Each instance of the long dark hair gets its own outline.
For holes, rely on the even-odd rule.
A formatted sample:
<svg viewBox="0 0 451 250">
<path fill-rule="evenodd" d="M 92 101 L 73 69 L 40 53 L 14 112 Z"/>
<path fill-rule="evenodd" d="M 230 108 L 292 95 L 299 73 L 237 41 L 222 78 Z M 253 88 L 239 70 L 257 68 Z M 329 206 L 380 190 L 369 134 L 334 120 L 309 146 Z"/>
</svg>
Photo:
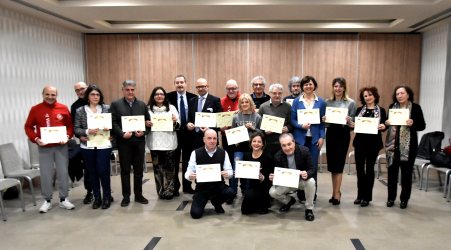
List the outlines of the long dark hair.
<svg viewBox="0 0 451 250">
<path fill-rule="evenodd" d="M 163 106 L 167 107 L 166 108 L 166 111 L 169 111 L 169 101 L 168 101 L 166 92 L 164 88 L 160 86 L 156 86 L 152 91 L 149 99 L 148 102 L 149 109 L 152 110 L 153 106 L 156 106 L 155 99 L 155 95 L 158 90 L 161 90 L 164 94 Z"/>
<path fill-rule="evenodd" d="M 90 84 L 86 90 L 84 96 L 83 100 L 84 99 L 86 103 L 89 103 L 89 95 L 92 91 L 96 91 L 98 92 L 100 96 L 98 105 L 103 105 L 104 103 L 104 97 L 102 91 L 94 84 Z"/>
</svg>

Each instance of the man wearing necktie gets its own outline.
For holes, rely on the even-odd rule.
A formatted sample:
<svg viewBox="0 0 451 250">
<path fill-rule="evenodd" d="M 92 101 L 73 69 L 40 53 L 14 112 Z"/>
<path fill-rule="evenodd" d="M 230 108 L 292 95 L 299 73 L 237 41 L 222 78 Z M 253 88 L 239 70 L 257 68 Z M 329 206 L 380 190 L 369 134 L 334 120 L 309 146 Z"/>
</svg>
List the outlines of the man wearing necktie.
<svg viewBox="0 0 451 250">
<path fill-rule="evenodd" d="M 181 124 L 180 128 L 177 132 L 178 146 L 174 154 L 175 159 L 180 159 L 180 154 L 182 159 L 182 172 L 185 173 L 187 168 L 190 155 L 193 149 L 192 138 L 192 131 L 187 130 L 186 126 L 188 119 L 188 111 L 190 107 L 189 100 L 197 96 L 196 95 L 187 91 L 187 86 L 186 79 L 184 75 L 177 75 L 174 80 L 175 91 L 173 91 L 167 94 L 169 102 L 176 107 L 180 115 Z M 175 169 L 174 182 L 174 195 L 177 196 L 179 195 L 179 189 L 181 185 L 180 180 L 178 175 L 179 171 L 179 165 L 177 165 Z M 192 194 L 194 191 L 191 187 L 191 183 L 184 178 L 182 178 L 183 186 L 183 192 Z"/>
<path fill-rule="evenodd" d="M 194 132 L 194 148 L 198 148 L 203 146 L 203 134 L 209 127 L 195 127 L 195 113 L 200 112 L 217 113 L 222 111 L 220 102 L 220 98 L 209 94 L 208 91 L 208 84 L 207 80 L 203 78 L 199 78 L 196 82 L 196 89 L 199 95 L 189 101 L 189 105 L 188 114 L 188 118 L 187 129 Z"/>
</svg>

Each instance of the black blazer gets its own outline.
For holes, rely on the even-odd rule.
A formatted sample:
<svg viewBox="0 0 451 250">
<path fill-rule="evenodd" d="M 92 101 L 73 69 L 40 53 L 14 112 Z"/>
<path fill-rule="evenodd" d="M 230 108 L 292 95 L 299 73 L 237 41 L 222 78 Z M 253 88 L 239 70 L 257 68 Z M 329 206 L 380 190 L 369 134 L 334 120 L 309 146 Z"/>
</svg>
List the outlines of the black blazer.
<svg viewBox="0 0 451 250">
<path fill-rule="evenodd" d="M 220 98 L 214 96 L 209 93 L 206 99 L 203 107 L 202 112 L 208 112 L 215 113 L 222 112 L 222 108 L 220 102 Z M 188 122 L 195 123 L 195 114 L 197 111 L 197 106 L 199 97 L 195 96 L 194 98 L 190 99 L 189 103 L 188 116 Z"/>
<path fill-rule="evenodd" d="M 177 95 L 178 97 L 177 91 L 172 91 L 167 94 L 167 96 L 169 103 L 176 107 L 176 108 L 180 115 L 180 110 L 179 112 L 178 108 Z M 190 102 L 191 99 L 196 97 L 196 95 L 192 93 L 188 92 L 186 92 L 186 97 L 188 105 L 188 114 L 190 109 L 190 108 L 192 104 Z M 196 105 L 196 110 L 197 108 L 197 103 Z M 180 129 L 182 129 L 181 127 Z"/>
<path fill-rule="evenodd" d="M 311 155 L 308 148 L 307 147 L 296 144 L 295 147 L 294 157 L 297 170 L 306 171 L 308 176 L 307 180 L 308 179 L 316 175 L 317 171 L 317 168 L 313 166 L 313 163 Z M 289 168 L 288 164 L 288 160 L 286 154 L 281 150 L 280 150 L 275 154 L 274 158 L 274 162 L 275 166 L 283 168 Z"/>
</svg>

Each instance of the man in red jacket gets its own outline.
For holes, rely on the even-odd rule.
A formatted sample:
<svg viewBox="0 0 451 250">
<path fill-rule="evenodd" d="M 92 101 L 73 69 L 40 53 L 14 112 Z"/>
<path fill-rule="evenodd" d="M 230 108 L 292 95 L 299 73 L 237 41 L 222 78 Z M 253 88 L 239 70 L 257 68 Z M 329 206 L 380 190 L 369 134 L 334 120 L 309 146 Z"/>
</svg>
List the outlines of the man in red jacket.
<svg viewBox="0 0 451 250">
<path fill-rule="evenodd" d="M 51 201 L 53 193 L 53 166 L 56 166 L 57 177 L 59 185 L 59 196 L 60 200 L 59 207 L 70 210 L 74 209 L 74 205 L 68 200 L 68 151 L 67 142 L 73 135 L 73 126 L 71 116 L 67 106 L 57 102 L 57 89 L 52 86 L 47 86 L 42 90 L 43 102 L 32 107 L 25 124 L 25 131 L 29 139 L 39 146 L 39 158 L 41 181 L 41 188 L 42 194 L 45 200 L 40 209 L 40 213 L 45 213 L 53 207 Z M 66 126 L 67 138 L 62 138 L 59 143 L 46 143 L 42 140 L 41 133 L 41 128 L 50 127 L 56 127 L 59 126 Z"/>
</svg>

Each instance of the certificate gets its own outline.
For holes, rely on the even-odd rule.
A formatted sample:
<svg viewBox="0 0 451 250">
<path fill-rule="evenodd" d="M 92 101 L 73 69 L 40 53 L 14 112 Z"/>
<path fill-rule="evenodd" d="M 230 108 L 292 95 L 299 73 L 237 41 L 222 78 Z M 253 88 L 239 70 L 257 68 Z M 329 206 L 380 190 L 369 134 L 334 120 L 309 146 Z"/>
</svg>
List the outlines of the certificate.
<svg viewBox="0 0 451 250">
<path fill-rule="evenodd" d="M 285 102 L 291 105 L 292 105 L 292 104 L 294 100 L 295 99 L 286 99 Z"/>
<path fill-rule="evenodd" d="M 216 113 L 202 112 L 196 112 L 195 115 L 195 126 L 198 127 L 207 127 L 211 128 L 212 127 L 216 127 Z"/>
<path fill-rule="evenodd" d="M 202 165 L 196 165 L 196 181 L 200 183 L 203 182 L 212 182 L 221 181 L 221 171 L 220 164 L 204 164 Z"/>
<path fill-rule="evenodd" d="M 88 114 L 87 117 L 87 121 L 88 129 L 103 129 L 105 128 L 112 129 L 112 122 L 111 113 L 99 113 L 101 114 L 96 113 L 94 114 Z"/>
<path fill-rule="evenodd" d="M 259 179 L 260 171 L 260 162 L 252 161 L 236 161 L 235 172 L 235 177 L 238 178 L 255 179 Z"/>
<path fill-rule="evenodd" d="M 220 128 L 227 127 L 231 127 L 232 125 L 232 123 L 234 112 L 219 112 L 221 113 L 216 113 L 217 117 L 216 127 Z"/>
<path fill-rule="evenodd" d="M 274 172 L 273 185 L 282 186 L 286 187 L 297 188 L 299 187 L 300 175 L 300 170 L 296 170 L 292 169 L 275 167 Z"/>
<path fill-rule="evenodd" d="M 145 126 L 144 115 L 139 115 L 137 116 L 123 116 L 121 117 L 122 125 L 122 131 L 125 132 L 145 131 Z"/>
<path fill-rule="evenodd" d="M 172 115 L 170 114 L 152 114 L 151 117 L 152 124 L 151 131 L 173 131 L 173 124 Z"/>
<path fill-rule="evenodd" d="M 306 123 L 313 124 L 320 124 L 320 116 L 319 109 L 317 108 L 313 109 L 298 109 L 297 112 L 297 116 L 298 124 L 308 124 Z"/>
<path fill-rule="evenodd" d="M 326 107 L 326 115 L 325 113 L 326 119 L 326 123 L 340 124 L 345 125 L 347 122 L 346 118 L 348 113 L 348 109 L 346 108 Z"/>
<path fill-rule="evenodd" d="M 46 144 L 53 143 L 67 142 L 68 138 L 66 128 L 65 126 L 56 126 L 54 127 L 40 127 L 40 131 L 41 141 Z"/>
<path fill-rule="evenodd" d="M 111 146 L 111 143 L 109 139 L 110 137 L 110 131 L 106 131 L 100 130 L 94 135 L 88 134 L 88 137 L 87 146 L 91 148 L 96 147 L 107 147 Z"/>
<path fill-rule="evenodd" d="M 282 118 L 265 114 L 264 113 L 260 127 L 260 129 L 267 131 L 269 131 L 281 134 L 285 120 L 286 119 Z"/>
<path fill-rule="evenodd" d="M 249 141 L 249 136 L 247 128 L 244 126 L 240 126 L 238 127 L 226 130 L 225 131 L 226 136 L 228 144 L 229 145 L 237 144 L 241 142 L 248 141 Z"/>
<path fill-rule="evenodd" d="M 390 121 L 390 125 L 407 125 L 406 123 L 409 118 L 410 120 L 409 113 L 409 109 L 389 109 L 389 115 L 388 120 Z"/>
<path fill-rule="evenodd" d="M 378 134 L 378 130 L 379 118 L 361 117 L 355 117 L 355 124 L 354 131 L 355 133 L 372 134 Z"/>
</svg>

